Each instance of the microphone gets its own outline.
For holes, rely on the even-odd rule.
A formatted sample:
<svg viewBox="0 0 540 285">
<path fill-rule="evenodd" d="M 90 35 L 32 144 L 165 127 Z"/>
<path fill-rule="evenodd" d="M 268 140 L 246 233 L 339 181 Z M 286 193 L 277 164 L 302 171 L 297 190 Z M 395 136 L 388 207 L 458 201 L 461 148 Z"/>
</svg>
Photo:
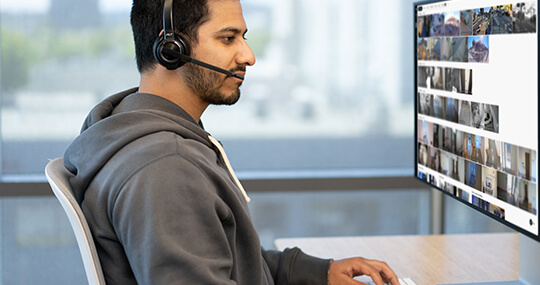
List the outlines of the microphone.
<svg viewBox="0 0 540 285">
<path fill-rule="evenodd" d="M 228 76 L 234 77 L 239 79 L 244 80 L 244 76 L 241 75 L 218 67 L 195 59 L 185 55 L 179 52 L 172 49 L 166 48 L 162 48 L 162 53 L 171 56 L 176 57 L 185 62 L 187 62 L 206 68 L 217 72 L 222 73 Z"/>
</svg>

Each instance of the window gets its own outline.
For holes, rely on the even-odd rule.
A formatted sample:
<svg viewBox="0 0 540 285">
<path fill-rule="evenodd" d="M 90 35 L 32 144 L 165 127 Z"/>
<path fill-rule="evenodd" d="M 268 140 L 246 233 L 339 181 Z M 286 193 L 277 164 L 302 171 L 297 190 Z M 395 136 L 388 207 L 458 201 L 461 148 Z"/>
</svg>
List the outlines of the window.
<svg viewBox="0 0 540 285">
<path fill-rule="evenodd" d="M 240 172 L 308 170 L 409 169 L 412 156 L 412 79 L 410 58 L 413 46 L 408 36 L 410 2 L 394 0 L 390 2 L 345 0 L 335 1 L 293 1 L 243 0 L 242 4 L 249 31 L 247 38 L 257 57 L 257 64 L 249 69 L 240 102 L 234 107 L 211 107 L 203 116 L 207 130 L 224 142 L 234 167 Z M 3 174 L 41 174 L 48 158 L 61 157 L 67 145 L 77 134 L 86 115 L 93 105 L 105 97 L 138 84 L 129 18 L 131 1 L 63 0 L 40 0 L 30 1 L 0 0 L 1 56 L 1 153 Z"/>
<path fill-rule="evenodd" d="M 138 77 L 134 60 L 134 51 L 129 24 L 129 13 L 130 1 L 62 0 L 36 0 L 30 1 L 0 0 L 0 46 L 1 126 L 1 150 L 2 164 L 1 169 L 3 174 L 41 174 L 48 159 L 62 156 L 66 145 L 77 135 L 86 114 L 95 103 L 111 93 L 137 84 Z"/>
</svg>

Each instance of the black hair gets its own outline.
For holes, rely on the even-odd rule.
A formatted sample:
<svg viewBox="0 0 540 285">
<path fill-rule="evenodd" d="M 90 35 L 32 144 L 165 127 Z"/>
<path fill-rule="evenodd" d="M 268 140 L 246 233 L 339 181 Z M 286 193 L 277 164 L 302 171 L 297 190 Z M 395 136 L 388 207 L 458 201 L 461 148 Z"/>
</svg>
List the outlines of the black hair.
<svg viewBox="0 0 540 285">
<path fill-rule="evenodd" d="M 157 62 L 153 55 L 153 45 L 163 28 L 163 12 L 164 0 L 133 0 L 131 15 L 131 23 L 135 45 L 136 61 L 139 72 L 143 72 L 154 67 Z M 196 43 L 198 39 L 197 35 L 199 27 L 209 19 L 208 0 L 174 0 L 173 7 L 173 18 L 174 28 L 176 32 L 182 35 L 191 43 Z"/>
</svg>

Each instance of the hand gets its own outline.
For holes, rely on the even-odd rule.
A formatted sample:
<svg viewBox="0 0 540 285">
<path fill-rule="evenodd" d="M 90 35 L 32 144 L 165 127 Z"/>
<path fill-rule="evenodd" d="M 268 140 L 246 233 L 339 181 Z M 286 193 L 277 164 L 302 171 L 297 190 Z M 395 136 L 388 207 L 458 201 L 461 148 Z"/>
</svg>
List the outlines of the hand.
<svg viewBox="0 0 540 285">
<path fill-rule="evenodd" d="M 356 276 L 365 275 L 370 276 L 373 281 L 378 285 L 384 285 L 385 282 L 394 285 L 400 285 L 397 277 L 390 267 L 385 262 L 357 257 L 334 261 L 330 266 L 329 273 L 329 285 L 366 284 L 359 281 L 352 279 Z"/>
</svg>

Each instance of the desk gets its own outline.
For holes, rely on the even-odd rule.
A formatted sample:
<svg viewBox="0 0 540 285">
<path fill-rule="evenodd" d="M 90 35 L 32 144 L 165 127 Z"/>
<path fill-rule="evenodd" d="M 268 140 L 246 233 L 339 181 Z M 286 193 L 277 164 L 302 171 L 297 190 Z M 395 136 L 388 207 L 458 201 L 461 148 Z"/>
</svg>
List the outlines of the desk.
<svg viewBox="0 0 540 285">
<path fill-rule="evenodd" d="M 359 256 L 371 259 L 383 260 L 388 263 L 400 278 L 410 277 L 419 285 L 473 282 L 508 281 L 517 279 L 519 272 L 519 235 L 512 233 L 498 233 L 496 234 L 474 234 L 415 236 L 375 236 L 353 237 L 317 238 L 298 238 L 276 239 L 275 244 L 278 250 L 296 246 L 308 254 L 324 258 L 332 258 L 339 259 L 348 257 Z M 358 280 L 367 280 L 363 277 Z"/>
</svg>

